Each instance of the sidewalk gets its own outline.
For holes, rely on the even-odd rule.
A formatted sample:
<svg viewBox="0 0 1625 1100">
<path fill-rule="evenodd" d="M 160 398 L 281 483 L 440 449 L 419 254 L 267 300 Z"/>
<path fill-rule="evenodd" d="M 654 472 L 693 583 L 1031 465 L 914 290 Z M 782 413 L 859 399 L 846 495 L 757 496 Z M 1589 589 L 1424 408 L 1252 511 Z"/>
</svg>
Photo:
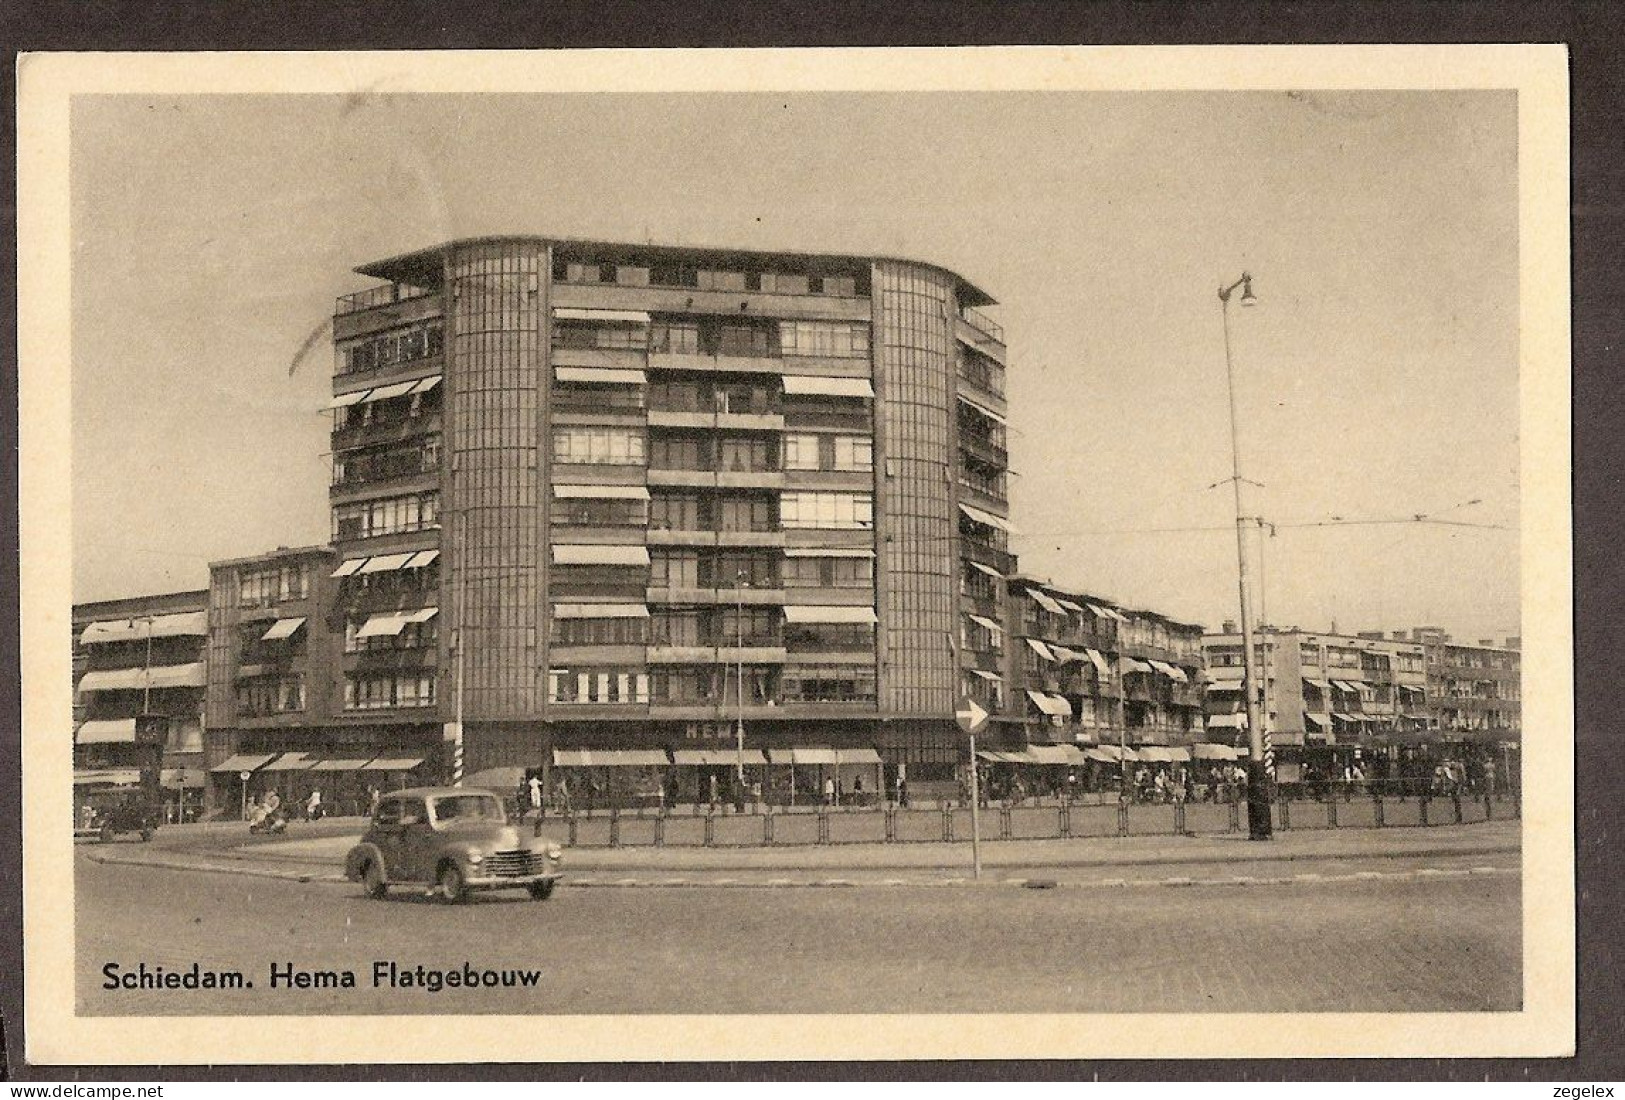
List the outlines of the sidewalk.
<svg viewBox="0 0 1625 1100">
<path fill-rule="evenodd" d="M 1503 869 L 1516 864 L 1520 846 L 1519 822 L 1503 821 L 1472 825 L 1407 828 L 1278 831 L 1270 842 L 1251 842 L 1243 835 L 1187 837 L 1151 836 L 1053 840 L 984 841 L 980 847 L 984 873 L 1009 879 L 1011 872 L 1066 873 L 1111 883 L 1114 872 L 1151 867 L 1190 869 L 1213 874 L 1272 865 L 1292 879 L 1319 879 L 1311 870 L 1371 875 L 1370 867 L 1354 872 L 1355 865 L 1422 860 L 1451 863 L 1492 855 Z M 763 885 L 916 884 L 957 880 L 970 874 L 971 846 L 967 843 L 911 843 L 729 848 L 678 847 L 576 848 L 565 852 L 566 883 L 583 884 L 597 876 L 620 876 L 616 885 L 750 885 L 754 882 L 713 878 L 709 881 L 671 880 L 672 875 L 742 875 Z M 87 846 L 86 855 L 100 862 L 225 872 L 304 881 L 342 881 L 342 862 L 357 836 L 346 834 L 234 846 L 205 851 L 142 845 Z M 911 875 L 910 882 L 883 877 L 900 872 Z M 763 875 L 799 875 L 799 879 L 760 879 Z"/>
</svg>

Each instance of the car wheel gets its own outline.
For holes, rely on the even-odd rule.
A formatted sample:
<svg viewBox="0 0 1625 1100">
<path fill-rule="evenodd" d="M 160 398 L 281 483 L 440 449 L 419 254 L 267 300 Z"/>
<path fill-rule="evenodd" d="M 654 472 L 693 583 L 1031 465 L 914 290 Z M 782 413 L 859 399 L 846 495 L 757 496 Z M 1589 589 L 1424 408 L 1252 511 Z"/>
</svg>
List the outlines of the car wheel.
<svg viewBox="0 0 1625 1100">
<path fill-rule="evenodd" d="M 101 842 L 106 843 L 112 842 L 115 836 L 115 832 L 113 828 L 110 824 L 104 824 L 101 828 L 99 834 L 99 838 Z"/>
<path fill-rule="evenodd" d="M 552 880 L 545 882 L 533 883 L 528 886 L 528 893 L 533 900 L 546 900 L 553 895 L 555 884 Z"/>
<path fill-rule="evenodd" d="M 381 868 L 376 861 L 369 861 L 362 867 L 362 879 L 367 897 L 378 899 L 385 897 L 388 891 L 388 885 L 384 878 Z"/>
<path fill-rule="evenodd" d="M 444 902 L 455 904 L 465 900 L 466 890 L 463 874 L 455 863 L 448 861 L 441 866 L 437 878 L 437 885 Z"/>
</svg>

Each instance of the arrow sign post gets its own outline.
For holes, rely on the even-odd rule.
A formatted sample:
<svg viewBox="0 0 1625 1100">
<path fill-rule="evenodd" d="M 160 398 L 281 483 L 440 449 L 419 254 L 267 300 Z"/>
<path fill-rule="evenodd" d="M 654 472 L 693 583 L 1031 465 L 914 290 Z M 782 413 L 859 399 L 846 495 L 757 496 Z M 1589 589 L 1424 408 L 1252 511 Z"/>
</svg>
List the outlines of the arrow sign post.
<svg viewBox="0 0 1625 1100">
<path fill-rule="evenodd" d="M 971 696 L 964 696 L 954 711 L 957 723 L 969 736 L 970 764 L 970 788 L 972 831 L 973 877 L 979 880 L 981 872 L 979 837 L 979 776 L 976 743 L 976 734 L 987 725 L 990 713 Z"/>
</svg>

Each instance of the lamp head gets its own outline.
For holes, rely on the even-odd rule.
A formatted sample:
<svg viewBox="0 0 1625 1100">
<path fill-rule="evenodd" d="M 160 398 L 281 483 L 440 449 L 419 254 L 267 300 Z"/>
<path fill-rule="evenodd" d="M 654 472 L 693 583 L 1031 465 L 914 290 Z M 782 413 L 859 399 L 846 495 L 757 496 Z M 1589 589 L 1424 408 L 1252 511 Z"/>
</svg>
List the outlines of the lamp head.
<svg viewBox="0 0 1625 1100">
<path fill-rule="evenodd" d="M 1256 305 L 1258 300 L 1252 291 L 1251 282 L 1251 278 L 1249 274 L 1243 274 L 1241 281 L 1242 292 L 1239 304 L 1243 307 L 1252 307 Z"/>
</svg>

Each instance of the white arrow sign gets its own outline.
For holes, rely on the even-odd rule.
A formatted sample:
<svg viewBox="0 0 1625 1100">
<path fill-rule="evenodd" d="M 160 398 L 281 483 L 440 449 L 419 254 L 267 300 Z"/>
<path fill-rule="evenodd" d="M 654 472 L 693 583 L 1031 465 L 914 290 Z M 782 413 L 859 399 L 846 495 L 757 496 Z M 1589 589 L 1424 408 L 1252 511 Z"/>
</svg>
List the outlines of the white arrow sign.
<svg viewBox="0 0 1625 1100">
<path fill-rule="evenodd" d="M 955 712 L 955 718 L 962 729 L 968 733 L 974 733 L 978 731 L 986 724 L 990 714 L 974 698 L 964 697 Z"/>
</svg>

